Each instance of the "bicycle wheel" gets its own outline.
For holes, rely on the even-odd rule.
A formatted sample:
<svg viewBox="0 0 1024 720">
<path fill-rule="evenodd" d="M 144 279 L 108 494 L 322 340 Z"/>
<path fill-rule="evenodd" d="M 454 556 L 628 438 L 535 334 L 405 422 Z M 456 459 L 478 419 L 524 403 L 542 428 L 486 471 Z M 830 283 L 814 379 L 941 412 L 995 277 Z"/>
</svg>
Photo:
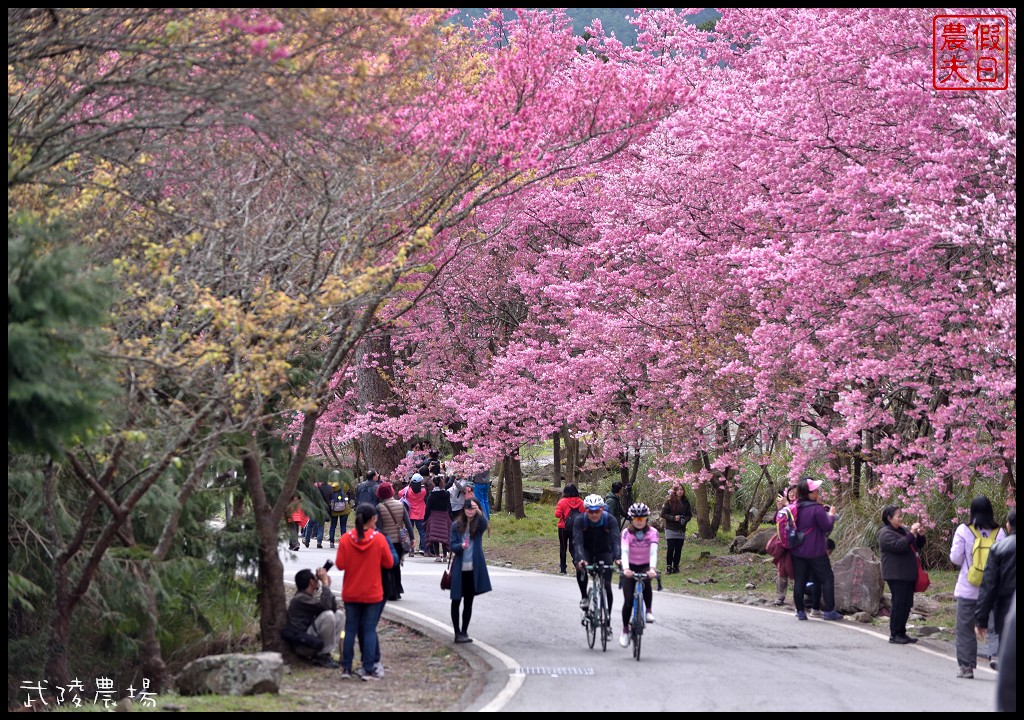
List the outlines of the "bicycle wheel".
<svg viewBox="0 0 1024 720">
<path fill-rule="evenodd" d="M 601 638 L 601 643 L 602 651 L 606 653 L 610 630 L 610 615 L 603 589 L 599 594 L 600 598 L 599 607 L 599 631 Z"/>
<path fill-rule="evenodd" d="M 631 640 L 633 647 L 633 656 L 638 662 L 640 658 L 641 643 L 645 619 L 643 613 L 645 608 L 642 597 L 634 599 L 634 606 L 633 621 L 630 626 L 631 634 Z"/>
<path fill-rule="evenodd" d="M 597 599 L 591 590 L 585 620 L 585 630 L 589 648 L 594 648 L 596 638 L 598 621 L 599 616 L 598 613 Z"/>
</svg>

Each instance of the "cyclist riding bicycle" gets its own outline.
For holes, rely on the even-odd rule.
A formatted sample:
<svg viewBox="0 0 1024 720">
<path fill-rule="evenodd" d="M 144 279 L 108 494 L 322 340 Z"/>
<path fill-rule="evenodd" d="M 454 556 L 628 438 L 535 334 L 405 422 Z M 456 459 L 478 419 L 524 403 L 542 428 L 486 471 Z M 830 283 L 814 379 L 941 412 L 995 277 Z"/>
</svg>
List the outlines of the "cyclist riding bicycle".
<svg viewBox="0 0 1024 720">
<path fill-rule="evenodd" d="M 620 553 L 620 544 L 618 522 L 612 515 L 605 510 L 603 498 L 596 494 L 589 494 L 584 500 L 585 514 L 574 523 L 574 542 L 578 560 L 577 579 L 581 595 L 580 607 L 585 610 L 588 602 L 587 596 L 588 574 L 584 571 L 587 564 L 602 562 L 606 565 L 603 581 L 609 612 L 611 612 L 613 595 L 611 582 L 613 563 L 617 561 Z"/>
<path fill-rule="evenodd" d="M 622 611 L 623 631 L 619 641 L 620 645 L 625 648 L 629 646 L 629 625 L 636 579 L 634 575 L 643 574 L 650 578 L 657 576 L 658 531 L 648 525 L 650 510 L 645 503 L 634 503 L 628 508 L 629 523 L 623 531 L 621 539 L 621 562 L 623 568 L 619 586 L 623 589 L 624 603 Z M 651 612 L 652 602 L 652 588 L 649 582 L 643 584 L 643 592 L 645 607 L 645 619 L 647 623 L 654 623 L 654 617 Z"/>
</svg>

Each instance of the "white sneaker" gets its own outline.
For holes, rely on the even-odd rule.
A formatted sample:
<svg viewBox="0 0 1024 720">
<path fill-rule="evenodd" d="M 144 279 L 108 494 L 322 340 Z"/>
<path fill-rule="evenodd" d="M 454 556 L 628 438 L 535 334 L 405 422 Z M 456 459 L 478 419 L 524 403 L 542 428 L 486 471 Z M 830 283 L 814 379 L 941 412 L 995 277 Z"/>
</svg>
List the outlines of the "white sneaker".
<svg viewBox="0 0 1024 720">
<path fill-rule="evenodd" d="M 645 615 L 645 622 L 648 624 L 652 624 L 656 621 L 653 615 L 650 611 L 647 611 Z"/>
<path fill-rule="evenodd" d="M 589 603 L 589 599 L 585 597 L 580 600 L 579 604 L 579 608 L 584 611 L 588 609 Z"/>
<path fill-rule="evenodd" d="M 620 646 L 624 648 L 628 647 L 629 643 L 629 637 L 628 633 L 624 633 L 619 637 L 619 642 Z"/>
<path fill-rule="evenodd" d="M 374 666 L 373 671 L 373 676 L 379 679 L 384 677 L 384 668 L 381 662 L 377 662 Z"/>
</svg>

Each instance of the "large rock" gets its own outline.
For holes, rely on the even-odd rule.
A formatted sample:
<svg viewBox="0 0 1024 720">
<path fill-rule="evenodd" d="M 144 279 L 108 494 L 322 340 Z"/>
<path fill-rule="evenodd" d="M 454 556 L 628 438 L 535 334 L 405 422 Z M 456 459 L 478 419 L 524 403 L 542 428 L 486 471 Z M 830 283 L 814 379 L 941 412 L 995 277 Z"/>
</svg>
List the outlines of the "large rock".
<svg viewBox="0 0 1024 720">
<path fill-rule="evenodd" d="M 876 615 L 880 609 L 884 584 L 882 579 L 880 563 L 871 550 L 866 547 L 859 547 L 852 550 L 844 557 L 833 565 L 835 580 L 835 595 L 836 609 L 845 614 L 861 611 Z"/>
<path fill-rule="evenodd" d="M 209 694 L 242 696 L 263 693 L 278 693 L 284 665 L 282 654 L 275 652 L 263 652 L 254 654 L 227 654 L 202 657 L 186 665 L 175 680 L 181 695 L 194 695 Z"/>
<path fill-rule="evenodd" d="M 768 542 L 775 534 L 775 530 L 770 528 L 757 530 L 757 531 L 747 538 L 745 543 L 739 549 L 739 553 L 752 553 L 767 554 L 766 546 Z"/>
</svg>

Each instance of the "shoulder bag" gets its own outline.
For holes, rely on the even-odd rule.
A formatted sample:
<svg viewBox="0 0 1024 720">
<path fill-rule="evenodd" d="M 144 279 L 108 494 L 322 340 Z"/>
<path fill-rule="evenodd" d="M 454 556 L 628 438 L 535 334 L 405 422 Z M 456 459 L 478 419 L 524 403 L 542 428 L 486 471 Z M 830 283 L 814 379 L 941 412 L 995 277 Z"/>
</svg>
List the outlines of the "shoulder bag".
<svg viewBox="0 0 1024 720">
<path fill-rule="evenodd" d="M 443 590 L 449 590 L 451 587 L 451 572 L 450 570 L 452 562 L 452 555 L 449 558 L 448 564 L 441 577 L 440 584 L 440 588 Z"/>
<path fill-rule="evenodd" d="M 920 557 L 916 549 L 914 549 L 914 552 L 917 564 L 917 576 L 914 588 L 914 592 L 923 592 L 927 590 L 930 585 L 930 578 L 927 572 L 923 568 Z"/>
</svg>

